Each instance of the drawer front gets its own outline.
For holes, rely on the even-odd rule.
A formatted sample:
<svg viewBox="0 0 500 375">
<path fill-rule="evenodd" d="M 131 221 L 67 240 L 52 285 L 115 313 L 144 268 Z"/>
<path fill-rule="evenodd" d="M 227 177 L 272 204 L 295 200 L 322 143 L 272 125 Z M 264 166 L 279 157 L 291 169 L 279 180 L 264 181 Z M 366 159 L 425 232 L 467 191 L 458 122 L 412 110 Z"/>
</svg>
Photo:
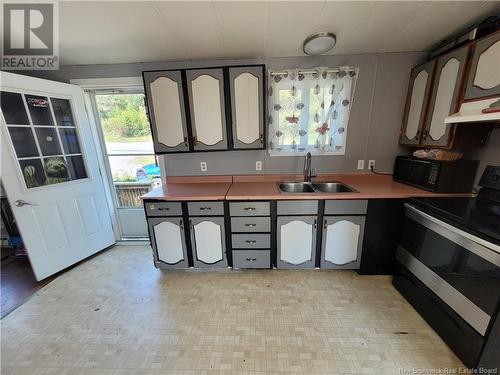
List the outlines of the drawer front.
<svg viewBox="0 0 500 375">
<path fill-rule="evenodd" d="M 367 210 L 367 200 L 326 200 L 325 203 L 325 215 L 362 215 L 366 214 Z"/>
<path fill-rule="evenodd" d="M 270 202 L 230 202 L 230 216 L 270 216 Z"/>
<path fill-rule="evenodd" d="M 156 202 L 146 202 L 145 205 L 146 213 L 148 217 L 155 216 L 182 216 L 182 207 L 180 202 L 165 202 L 160 201 Z"/>
<path fill-rule="evenodd" d="M 224 211 L 223 202 L 217 201 L 219 202 L 188 202 L 188 211 L 190 216 L 213 216 L 224 215 Z"/>
<path fill-rule="evenodd" d="M 241 232 L 270 232 L 270 217 L 257 217 L 253 218 L 249 217 L 231 217 L 231 231 L 236 233 Z"/>
<path fill-rule="evenodd" d="M 233 268 L 270 268 L 270 249 L 264 250 L 233 250 L 232 254 L 233 258 Z"/>
<path fill-rule="evenodd" d="M 318 212 L 318 201 L 312 200 L 304 200 L 302 201 L 299 200 L 295 201 L 277 201 L 277 215 L 316 215 Z"/>
<path fill-rule="evenodd" d="M 232 248 L 236 249 L 241 248 L 266 249 L 270 248 L 270 234 L 232 234 Z"/>
</svg>

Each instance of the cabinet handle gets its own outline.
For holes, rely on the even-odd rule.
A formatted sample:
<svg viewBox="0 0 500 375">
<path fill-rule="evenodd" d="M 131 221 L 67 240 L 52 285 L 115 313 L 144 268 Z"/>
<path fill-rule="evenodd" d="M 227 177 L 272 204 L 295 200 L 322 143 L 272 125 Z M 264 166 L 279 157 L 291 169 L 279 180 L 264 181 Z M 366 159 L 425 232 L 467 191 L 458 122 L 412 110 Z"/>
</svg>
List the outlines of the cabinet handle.
<svg viewBox="0 0 500 375">
<path fill-rule="evenodd" d="M 183 225 L 183 221 L 181 218 L 179 224 L 181 230 L 185 229 L 184 228 Z"/>
<path fill-rule="evenodd" d="M 211 207 L 200 207 L 199 209 L 202 211 L 209 210 L 211 210 Z"/>
<path fill-rule="evenodd" d="M 259 139 L 261 144 L 265 143 L 264 142 L 263 138 L 263 134 L 260 134 L 260 135 Z"/>
<path fill-rule="evenodd" d="M 245 240 L 246 243 L 255 243 L 258 241 L 254 240 Z"/>
<path fill-rule="evenodd" d="M 252 223 L 246 223 L 245 226 L 248 227 L 254 227 L 258 224 Z"/>
<path fill-rule="evenodd" d="M 327 221 L 325 218 L 323 228 L 326 229 L 327 227 Z"/>
<path fill-rule="evenodd" d="M 257 209 L 254 207 L 245 207 L 244 210 L 247 211 L 253 211 Z"/>
<path fill-rule="evenodd" d="M 423 139 L 426 140 L 427 140 L 428 134 L 428 130 L 426 130 L 428 129 L 424 130 Z"/>
<path fill-rule="evenodd" d="M 192 220 L 189 220 L 189 226 L 192 230 L 193 228 Z"/>
<path fill-rule="evenodd" d="M 161 211 L 167 211 L 171 209 L 167 207 L 166 207 L 159 207 L 158 210 Z"/>
<path fill-rule="evenodd" d="M 193 144 L 196 145 L 197 145 L 197 138 L 195 135 L 193 138 Z"/>
<path fill-rule="evenodd" d="M 255 258 L 246 258 L 246 261 L 252 261 L 253 262 L 258 260 Z"/>
<path fill-rule="evenodd" d="M 317 229 L 317 221 L 318 220 L 314 219 L 314 225 L 313 223 L 315 229 L 316 227 Z"/>
<path fill-rule="evenodd" d="M 186 147 L 190 146 L 188 144 L 188 138 L 186 137 L 184 137 L 184 143 L 185 147 Z"/>
</svg>

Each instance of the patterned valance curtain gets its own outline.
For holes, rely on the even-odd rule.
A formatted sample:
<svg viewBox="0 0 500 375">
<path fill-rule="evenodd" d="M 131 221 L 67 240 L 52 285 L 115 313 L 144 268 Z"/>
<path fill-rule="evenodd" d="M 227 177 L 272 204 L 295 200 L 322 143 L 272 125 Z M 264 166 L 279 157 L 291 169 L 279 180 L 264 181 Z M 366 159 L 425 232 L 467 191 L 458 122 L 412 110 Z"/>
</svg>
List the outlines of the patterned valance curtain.
<svg viewBox="0 0 500 375">
<path fill-rule="evenodd" d="M 358 69 L 351 67 L 330 68 L 319 67 L 314 69 L 269 71 L 268 84 L 268 127 L 269 131 L 268 142 L 268 151 L 271 156 L 279 156 L 302 155 L 306 153 L 329 155 L 344 155 L 349 117 Z"/>
</svg>

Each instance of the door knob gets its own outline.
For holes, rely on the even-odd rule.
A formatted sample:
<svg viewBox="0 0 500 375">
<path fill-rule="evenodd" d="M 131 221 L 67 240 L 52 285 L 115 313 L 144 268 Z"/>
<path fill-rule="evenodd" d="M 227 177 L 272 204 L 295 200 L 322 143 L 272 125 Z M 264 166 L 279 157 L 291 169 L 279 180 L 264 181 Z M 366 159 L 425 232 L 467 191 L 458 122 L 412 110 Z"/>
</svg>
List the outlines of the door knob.
<svg viewBox="0 0 500 375">
<path fill-rule="evenodd" d="M 37 204 L 28 202 L 23 200 L 16 200 L 14 203 L 15 206 L 18 207 L 22 207 L 26 205 L 35 206 L 37 206 Z"/>
</svg>

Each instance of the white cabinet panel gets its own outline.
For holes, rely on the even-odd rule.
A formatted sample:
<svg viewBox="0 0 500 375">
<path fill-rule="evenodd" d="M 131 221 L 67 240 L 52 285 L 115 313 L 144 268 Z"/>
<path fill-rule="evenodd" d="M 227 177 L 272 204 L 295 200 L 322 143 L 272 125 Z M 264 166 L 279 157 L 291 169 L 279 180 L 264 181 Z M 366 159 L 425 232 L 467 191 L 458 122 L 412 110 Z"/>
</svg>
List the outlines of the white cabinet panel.
<svg viewBox="0 0 500 375">
<path fill-rule="evenodd" d="M 338 268 L 355 269 L 359 268 L 364 230 L 364 224 L 365 220 L 364 216 L 325 216 L 323 224 L 322 253 L 321 262 L 321 268 Z"/>
<path fill-rule="evenodd" d="M 278 255 L 277 264 L 278 268 L 313 268 L 315 263 L 316 231 L 316 217 L 286 217 L 278 217 Z"/>
<path fill-rule="evenodd" d="M 167 77 L 159 77 L 150 84 L 152 103 L 153 101 L 155 121 L 157 125 L 157 141 L 170 147 L 174 147 L 184 142 L 183 120 L 181 114 L 181 108 L 179 96 L 179 88 L 177 82 Z"/>
<path fill-rule="evenodd" d="M 159 261 L 160 260 L 169 264 L 174 264 L 179 262 L 184 259 L 182 240 L 183 233 L 179 225 L 168 221 L 163 221 L 153 226 Z"/>
<path fill-rule="evenodd" d="M 427 83 L 429 78 L 429 74 L 424 70 L 422 70 L 415 79 L 414 84 L 412 90 L 411 97 L 410 106 L 405 134 L 406 138 L 410 140 L 416 138 L 422 114 L 425 96 Z"/>
<path fill-rule="evenodd" d="M 191 226 L 191 238 L 193 250 L 194 266 L 197 267 L 203 267 L 216 265 L 218 267 L 223 267 L 227 266 L 227 261 L 225 251 L 225 240 L 224 217 L 210 217 L 212 218 L 199 217 L 199 218 L 190 218 Z"/>
<path fill-rule="evenodd" d="M 477 67 L 474 78 L 474 85 L 482 89 L 490 89 L 500 85 L 500 40 L 495 43 L 487 48 L 479 57 Z"/>
<path fill-rule="evenodd" d="M 438 85 L 431 122 L 429 128 L 429 136 L 434 140 L 438 140 L 445 134 L 447 125 L 444 120 L 450 113 L 450 107 L 454 98 L 454 93 L 457 82 L 458 74 L 460 66 L 460 62 L 455 58 L 448 60 L 441 70 Z"/>
<path fill-rule="evenodd" d="M 220 150 L 227 149 L 227 142 L 225 112 L 223 75 L 222 69 L 208 69 L 204 70 L 191 70 L 186 72 L 190 102 L 191 123 L 193 134 L 193 144 L 195 150 Z"/>
</svg>

